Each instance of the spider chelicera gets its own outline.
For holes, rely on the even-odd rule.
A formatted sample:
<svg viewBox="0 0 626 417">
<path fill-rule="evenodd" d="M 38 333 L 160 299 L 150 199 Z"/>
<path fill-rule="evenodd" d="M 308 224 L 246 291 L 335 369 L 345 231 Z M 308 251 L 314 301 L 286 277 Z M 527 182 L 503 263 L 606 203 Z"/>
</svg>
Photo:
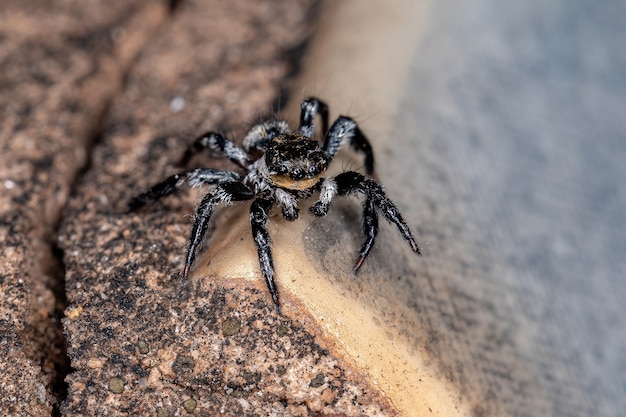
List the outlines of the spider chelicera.
<svg viewBox="0 0 626 417">
<path fill-rule="evenodd" d="M 196 139 L 183 158 L 187 161 L 195 153 L 205 150 L 224 156 L 244 170 L 243 174 L 228 170 L 199 168 L 176 174 L 155 185 L 148 191 L 132 199 L 128 209 L 132 211 L 177 191 L 187 182 L 191 187 L 207 185 L 209 190 L 196 209 L 194 222 L 189 239 L 183 275 L 187 278 L 196 256 L 197 249 L 206 236 L 215 206 L 240 201 L 251 200 L 250 217 L 253 238 L 257 248 L 261 270 L 277 311 L 281 311 L 279 297 L 274 278 L 274 268 L 269 236 L 265 226 L 271 209 L 276 203 L 280 206 L 284 218 L 293 222 L 298 216 L 297 202 L 319 191 L 319 198 L 309 210 L 316 216 L 325 216 L 334 197 L 359 193 L 364 195 L 362 227 L 365 238 L 352 269 L 356 274 L 371 250 L 379 229 L 378 212 L 388 221 L 396 225 L 401 236 L 416 254 L 421 255 L 418 244 L 395 204 L 389 199 L 380 185 L 371 178 L 354 171 L 343 172 L 328 180 L 322 177 L 339 148 L 346 142 L 365 155 L 365 169 L 368 175 L 372 174 L 374 166 L 373 148 L 354 120 L 342 115 L 328 129 L 328 105 L 316 98 L 309 98 L 301 103 L 300 125 L 297 131 L 292 133 L 286 121 L 274 120 L 255 125 L 243 139 L 243 149 L 220 133 L 209 132 Z M 321 116 L 324 141 L 322 147 L 313 137 L 315 115 Z M 262 152 L 258 159 L 253 159 L 250 154 Z"/>
</svg>

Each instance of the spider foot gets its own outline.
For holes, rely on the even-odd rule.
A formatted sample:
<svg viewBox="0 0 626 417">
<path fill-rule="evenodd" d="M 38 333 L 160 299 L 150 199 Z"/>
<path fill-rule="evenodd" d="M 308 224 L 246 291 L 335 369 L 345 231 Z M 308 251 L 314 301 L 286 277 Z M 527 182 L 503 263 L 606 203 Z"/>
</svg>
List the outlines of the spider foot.
<svg viewBox="0 0 626 417">
<path fill-rule="evenodd" d="M 272 299 L 274 306 L 274 311 L 279 315 L 281 315 L 281 304 L 279 300 L 278 294 L 277 292 L 273 292 L 272 294 L 271 292 Z"/>
<path fill-rule="evenodd" d="M 361 255 L 355 260 L 355 262 L 353 266 L 353 271 L 354 275 L 357 275 L 359 270 L 363 263 L 365 259 L 365 256 Z"/>
<path fill-rule="evenodd" d="M 324 216 L 328 213 L 329 207 L 328 205 L 318 201 L 311 207 L 310 208 L 311 213 L 316 217 L 320 217 Z"/>
<path fill-rule="evenodd" d="M 299 214 L 299 209 L 295 207 L 288 207 L 290 208 L 283 207 L 282 210 L 283 217 L 289 221 L 293 221 L 297 219 Z"/>
<path fill-rule="evenodd" d="M 422 254 L 421 250 L 416 241 L 412 238 L 410 239 L 406 239 L 410 246 L 413 252 L 417 254 L 418 256 L 422 256 Z"/>
</svg>

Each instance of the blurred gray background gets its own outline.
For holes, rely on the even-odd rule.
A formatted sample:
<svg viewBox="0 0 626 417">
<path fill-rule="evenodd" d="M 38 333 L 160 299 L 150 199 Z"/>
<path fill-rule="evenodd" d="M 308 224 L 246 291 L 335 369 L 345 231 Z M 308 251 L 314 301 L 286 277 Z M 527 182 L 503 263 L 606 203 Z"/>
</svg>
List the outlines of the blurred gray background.
<svg viewBox="0 0 626 417">
<path fill-rule="evenodd" d="M 435 236 L 443 228 L 449 231 L 444 247 L 438 247 L 434 238 L 428 249 L 433 278 L 463 289 L 464 299 L 474 298 L 483 306 L 497 304 L 493 314 L 510 339 L 501 350 L 475 360 L 493 364 L 486 377 L 499 403 L 502 378 L 489 376 L 497 372 L 499 356 L 508 364 L 513 356 L 530 374 L 525 384 L 509 383 L 516 399 L 502 407 L 519 415 L 626 415 L 626 262 L 626 215 L 626 1 L 593 2 L 580 0 L 504 2 L 496 0 L 464 1 L 447 0 L 433 2 L 427 30 L 417 49 L 397 128 L 400 132 L 411 132 L 400 146 L 416 149 L 415 173 L 402 179 L 417 185 L 404 199 L 405 204 L 416 204 L 415 223 L 420 225 L 419 210 L 432 210 L 432 224 L 421 226 L 426 235 Z M 403 151 L 390 151 L 400 158 Z M 524 369 L 511 372 L 524 375 Z"/>
</svg>

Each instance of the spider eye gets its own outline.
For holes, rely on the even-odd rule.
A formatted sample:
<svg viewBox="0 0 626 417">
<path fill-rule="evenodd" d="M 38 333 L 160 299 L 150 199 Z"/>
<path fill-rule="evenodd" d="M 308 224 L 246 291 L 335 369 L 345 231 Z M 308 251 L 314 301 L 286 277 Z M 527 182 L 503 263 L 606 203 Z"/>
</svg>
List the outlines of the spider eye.
<svg viewBox="0 0 626 417">
<path fill-rule="evenodd" d="M 300 180 L 304 178 L 305 174 L 303 170 L 299 168 L 296 168 L 291 172 L 290 177 L 294 180 Z"/>
<path fill-rule="evenodd" d="M 281 165 L 276 168 L 276 173 L 279 175 L 283 175 L 287 174 L 288 170 L 288 169 L 285 165 Z"/>
</svg>

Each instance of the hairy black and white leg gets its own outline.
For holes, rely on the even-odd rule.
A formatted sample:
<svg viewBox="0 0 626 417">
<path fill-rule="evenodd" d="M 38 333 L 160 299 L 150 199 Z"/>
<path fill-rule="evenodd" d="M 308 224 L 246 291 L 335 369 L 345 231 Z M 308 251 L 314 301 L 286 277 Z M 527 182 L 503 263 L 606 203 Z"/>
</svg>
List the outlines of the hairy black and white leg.
<svg viewBox="0 0 626 417">
<path fill-rule="evenodd" d="M 347 140 L 355 151 L 364 153 L 365 157 L 364 165 L 367 173 L 371 175 L 374 169 L 374 160 L 373 151 L 371 145 L 366 137 L 353 119 L 345 116 L 340 116 L 333 124 L 326 135 L 323 150 L 332 158 Z"/>
<path fill-rule="evenodd" d="M 298 130 L 300 134 L 312 139 L 314 131 L 314 120 L 316 115 L 319 114 L 322 121 L 322 136 L 327 133 L 329 124 L 328 115 L 328 106 L 322 101 L 314 97 L 310 97 L 301 103 L 300 123 Z"/>
<path fill-rule="evenodd" d="M 256 150 L 265 151 L 267 143 L 277 136 L 284 134 L 290 134 L 291 130 L 286 122 L 281 120 L 272 120 L 253 126 L 244 138 L 243 142 L 243 146 L 246 151 Z"/>
<path fill-rule="evenodd" d="M 365 240 L 362 245 L 357 258 L 353 266 L 353 270 L 356 275 L 366 257 L 368 256 L 374 244 L 379 229 L 378 218 L 376 211 L 376 207 L 373 200 L 368 197 L 366 197 L 363 208 L 362 231 L 365 237 Z"/>
<path fill-rule="evenodd" d="M 319 199 L 311 208 L 311 212 L 317 216 L 323 216 L 327 214 L 331 202 L 336 195 L 342 196 L 357 193 L 365 194 L 363 226 L 366 239 L 360 250 L 359 255 L 354 265 L 355 274 L 369 253 L 375 240 L 378 230 L 378 221 L 375 213 L 381 213 L 387 221 L 396 225 L 400 234 L 416 254 L 421 255 L 420 249 L 411 231 L 401 215 L 399 210 L 386 194 L 381 186 L 373 180 L 357 172 L 349 171 L 339 174 L 334 178 L 326 181 L 322 186 Z"/>
<path fill-rule="evenodd" d="M 251 200 L 255 194 L 242 183 L 238 181 L 233 181 L 220 184 L 203 198 L 201 202 L 196 209 L 194 218 L 194 222 L 188 242 L 188 247 L 183 276 L 187 278 L 195 259 L 198 246 L 202 243 L 206 236 L 214 210 L 215 206 L 222 203 L 227 204 L 236 201 Z"/>
<path fill-rule="evenodd" d="M 281 207 L 282 213 L 284 218 L 290 221 L 296 220 L 299 212 L 297 206 L 297 198 L 292 194 L 280 188 L 276 188 L 274 193 L 276 200 Z"/>
<path fill-rule="evenodd" d="M 247 169 L 252 161 L 246 151 L 245 151 L 223 135 L 216 132 L 208 132 L 194 140 L 190 148 L 188 148 L 182 159 L 181 164 L 187 164 L 193 155 L 202 151 L 207 150 L 211 151 L 213 154 L 225 157 L 242 168 Z"/>
<path fill-rule="evenodd" d="M 186 182 L 192 187 L 197 187 L 206 184 L 216 184 L 233 181 L 239 181 L 240 177 L 237 173 L 229 171 L 209 168 L 200 168 L 178 173 L 152 186 L 150 190 L 135 197 L 128 203 L 128 208 L 129 212 L 140 208 L 147 204 L 158 200 L 163 197 L 174 193 L 180 189 Z"/>
<path fill-rule="evenodd" d="M 269 234 L 265 226 L 267 222 L 269 214 L 273 204 L 273 200 L 257 198 L 251 205 L 250 218 L 252 232 L 253 238 L 257 248 L 261 271 L 265 280 L 275 306 L 277 313 L 280 313 L 280 302 L 278 293 L 274 279 L 274 268 L 270 242 Z"/>
</svg>

